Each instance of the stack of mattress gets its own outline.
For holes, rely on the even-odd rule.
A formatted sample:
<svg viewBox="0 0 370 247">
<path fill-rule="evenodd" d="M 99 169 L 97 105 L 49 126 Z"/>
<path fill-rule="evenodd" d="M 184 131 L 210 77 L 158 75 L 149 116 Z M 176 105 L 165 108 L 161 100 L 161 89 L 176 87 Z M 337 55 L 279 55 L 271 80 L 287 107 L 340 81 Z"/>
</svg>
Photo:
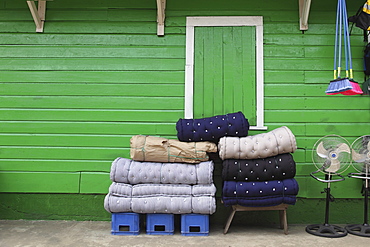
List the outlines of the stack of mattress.
<svg viewBox="0 0 370 247">
<path fill-rule="evenodd" d="M 267 133 L 253 136 L 241 137 L 222 137 L 218 143 L 219 155 L 223 162 L 222 176 L 223 182 L 222 200 L 225 205 L 238 205 L 250 207 L 275 206 L 282 203 L 294 205 L 298 191 L 298 183 L 294 178 L 296 171 L 296 165 L 291 154 L 297 149 L 295 137 L 288 127 L 283 126 Z"/>
<path fill-rule="evenodd" d="M 204 214 L 213 214 L 216 209 L 216 203 L 215 198 L 216 188 L 213 182 L 213 172 L 214 166 L 213 161 L 208 161 L 208 157 L 207 152 L 217 152 L 217 146 L 213 143 L 206 142 L 192 143 L 182 143 L 176 140 L 170 140 L 158 137 L 142 136 L 135 136 L 131 138 L 131 159 L 117 157 L 112 163 L 110 175 L 112 182 L 108 193 L 105 198 L 104 206 L 107 211 L 113 213 L 133 212 L 136 213 L 148 213 L 189 214 L 189 213 Z"/>
</svg>

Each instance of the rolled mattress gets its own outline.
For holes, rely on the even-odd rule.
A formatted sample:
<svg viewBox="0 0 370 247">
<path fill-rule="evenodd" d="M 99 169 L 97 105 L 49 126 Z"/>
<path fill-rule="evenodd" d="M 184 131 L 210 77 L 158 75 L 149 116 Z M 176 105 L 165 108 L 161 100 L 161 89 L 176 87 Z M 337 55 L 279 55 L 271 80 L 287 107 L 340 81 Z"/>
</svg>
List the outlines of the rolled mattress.
<svg viewBox="0 0 370 247">
<path fill-rule="evenodd" d="M 207 118 L 195 119 L 179 119 L 176 124 L 177 136 L 180 141 L 186 142 L 190 142 L 209 141 L 217 143 L 221 137 L 226 136 L 231 136 L 238 137 L 247 136 L 249 128 L 249 123 L 242 112 L 238 112 L 234 113 L 230 113 L 225 115 L 220 115 Z"/>
<path fill-rule="evenodd" d="M 222 179 L 229 181 L 260 181 L 281 180 L 290 178 L 294 178 L 296 171 L 296 164 L 293 157 L 290 153 L 276 155 L 275 156 L 259 159 L 241 159 L 243 160 L 232 159 L 224 160 L 222 164 L 223 164 L 222 173 Z"/>
<path fill-rule="evenodd" d="M 293 178 L 291 179 L 279 180 L 260 182 L 244 182 L 228 181 L 224 181 L 222 195 L 222 200 L 225 205 L 257 206 L 272 206 L 284 203 L 294 205 L 296 200 L 296 195 L 298 194 L 299 188 L 297 181 Z"/>
<path fill-rule="evenodd" d="M 182 163 L 198 163 L 210 160 L 206 152 L 217 152 L 217 147 L 215 143 L 209 142 L 182 142 L 177 140 L 171 139 L 167 139 L 159 137 L 139 135 L 136 135 L 131 138 L 130 143 L 130 155 L 131 159 L 138 161 L 163 162 Z"/>
<path fill-rule="evenodd" d="M 110 173 L 110 177 L 113 182 L 117 182 L 131 184 L 147 184 L 151 183 L 156 184 L 187 184 L 191 185 L 196 184 L 209 184 L 213 183 L 213 175 L 214 165 L 213 161 L 207 161 L 196 164 L 176 163 L 167 163 L 145 162 L 135 161 L 130 159 L 118 157 L 112 163 Z"/>
<path fill-rule="evenodd" d="M 288 127 L 284 126 L 276 129 L 269 132 L 252 136 L 240 137 L 222 137 L 218 143 L 219 155 L 222 160 L 229 159 L 253 159 L 264 158 L 274 156 L 285 153 L 293 153 L 297 149 L 296 140 L 294 135 Z"/>
<path fill-rule="evenodd" d="M 204 214 L 213 214 L 216 209 L 216 203 L 215 198 L 216 188 L 214 184 L 206 185 L 191 185 L 157 184 L 146 184 L 132 185 L 121 183 L 112 183 L 106 196 L 104 202 L 104 208 L 109 212 L 113 213 L 124 212 L 147 213 L 160 213 L 183 214 L 193 213 Z"/>
</svg>

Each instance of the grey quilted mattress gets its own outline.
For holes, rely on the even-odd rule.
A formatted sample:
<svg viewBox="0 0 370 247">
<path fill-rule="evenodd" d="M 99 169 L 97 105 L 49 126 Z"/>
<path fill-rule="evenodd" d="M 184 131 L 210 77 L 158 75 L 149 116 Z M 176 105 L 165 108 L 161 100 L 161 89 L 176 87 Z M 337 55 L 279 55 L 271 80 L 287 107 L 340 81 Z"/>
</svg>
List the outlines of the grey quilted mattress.
<svg viewBox="0 0 370 247">
<path fill-rule="evenodd" d="M 110 179 L 115 182 L 130 184 L 186 184 L 190 185 L 197 184 L 209 184 L 213 183 L 213 175 L 214 165 L 213 161 L 207 161 L 196 164 L 176 163 L 165 163 L 145 162 L 135 161 L 130 159 L 118 157 L 112 163 L 110 174 Z"/>
<path fill-rule="evenodd" d="M 131 212 L 140 213 L 158 213 L 181 214 L 197 213 L 198 214 L 213 214 L 216 209 L 216 203 L 215 198 L 216 188 L 214 184 L 204 185 L 191 185 L 169 184 L 139 184 L 135 185 L 113 182 L 109 188 L 109 192 L 106 196 L 104 202 L 104 208 L 111 213 Z"/>
<path fill-rule="evenodd" d="M 218 143 L 219 155 L 222 160 L 229 159 L 254 159 L 265 158 L 285 153 L 293 153 L 297 149 L 296 140 L 294 135 L 288 127 L 284 126 L 276 129 L 269 132 L 252 136 L 240 137 L 222 137 Z"/>
</svg>

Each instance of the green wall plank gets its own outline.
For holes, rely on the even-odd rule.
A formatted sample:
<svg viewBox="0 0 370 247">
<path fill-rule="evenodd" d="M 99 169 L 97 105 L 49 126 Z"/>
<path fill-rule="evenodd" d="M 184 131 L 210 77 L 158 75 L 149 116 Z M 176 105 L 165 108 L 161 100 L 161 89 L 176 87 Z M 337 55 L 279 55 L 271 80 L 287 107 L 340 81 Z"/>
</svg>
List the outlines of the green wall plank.
<svg viewBox="0 0 370 247">
<path fill-rule="evenodd" d="M 138 111 L 116 110 L 87 110 L 75 109 L 73 112 L 69 109 L 55 109 L 51 110 L 47 109 L 0 109 L 0 120 L 11 121 L 81 121 L 105 121 L 114 122 L 118 121 L 133 122 L 172 122 L 177 119 L 183 117 L 183 111 L 147 110 L 149 111 L 142 110 Z"/>
<path fill-rule="evenodd" d="M 80 193 L 94 193 L 107 194 L 107 193 L 112 182 L 110 179 L 109 173 L 86 172 L 85 172 L 81 172 L 81 182 Z"/>
<path fill-rule="evenodd" d="M 34 193 L 79 193 L 79 183 L 80 175 L 79 173 L 45 172 L 6 172 L 2 171 L 4 172 L 0 172 L 0 192 L 11 192 Z"/>
<path fill-rule="evenodd" d="M 132 134 L 155 135 L 176 135 L 175 123 L 140 123 L 128 122 L 116 123 L 94 122 L 66 122 L 28 121 L 4 121 L 0 123 L 2 127 L 0 131 L 4 133 L 24 133 L 31 134 L 29 133 L 42 134 L 109 134 L 128 135 Z"/>
<path fill-rule="evenodd" d="M 7 159 L 16 157 L 20 159 L 57 159 L 62 160 L 67 158 L 64 157 L 68 157 L 68 159 L 73 159 L 80 160 L 78 159 L 89 160 L 87 159 L 96 160 L 113 160 L 117 157 L 122 156 L 122 154 L 129 152 L 129 148 L 116 148 L 80 147 L 29 147 L 7 146 L 2 146 L 1 151 L 0 158 Z"/>
<path fill-rule="evenodd" d="M 0 83 L 0 89 L 1 87 L 0 95 L 14 95 L 21 96 L 40 95 L 47 96 L 51 95 L 62 96 L 72 95 L 77 96 L 127 96 L 146 97 L 144 96 L 153 97 L 184 97 L 184 86 L 179 84 L 137 84 L 139 83 L 131 84 L 76 84 L 78 83 L 70 84 L 59 84 L 51 83 L 53 84 L 44 83 L 46 84 L 36 83 Z"/>
<path fill-rule="evenodd" d="M 58 109 L 62 108 L 75 109 L 115 109 L 138 110 L 148 109 L 153 110 L 183 110 L 184 101 L 182 97 L 130 97 L 112 96 L 108 97 L 92 96 L 0 96 L 2 107 L 7 108 L 48 108 Z M 143 116 L 144 120 L 145 116 Z"/>
<path fill-rule="evenodd" d="M 109 160 L 71 160 L 73 159 L 66 160 L 34 159 L 28 159 L 30 158 L 23 159 L 14 158 L 10 159 L 0 159 L 0 171 L 8 171 L 15 172 L 13 171 L 26 172 L 87 172 L 91 171 L 102 172 L 110 172 L 111 164 L 113 160 L 110 157 Z M 126 152 L 120 152 L 121 156 L 125 158 L 130 158 L 129 150 Z"/>
<path fill-rule="evenodd" d="M 47 58 L 43 58 L 42 60 L 30 58 L 19 58 L 15 59 L 11 58 L 2 58 L 0 61 L 0 66 L 1 70 L 66 70 L 70 71 L 79 70 L 86 70 L 103 71 L 110 70 L 108 71 L 123 70 L 183 70 L 185 65 L 183 59 L 149 59 L 139 58 L 141 59 L 132 58 L 128 59 L 124 58 L 98 58 L 94 59 L 90 58 L 71 58 L 67 59 Z M 17 66 L 13 67 L 15 63 Z"/>
<path fill-rule="evenodd" d="M 46 146 L 55 147 L 59 146 L 68 147 L 128 147 L 130 142 L 131 135 L 87 135 L 65 134 L 0 134 L 0 146 L 22 146 L 26 144 L 28 146 Z"/>
<path fill-rule="evenodd" d="M 128 58 L 132 57 L 151 58 L 185 58 L 184 50 L 182 46 L 178 46 L 168 47 L 164 46 L 160 47 L 156 46 L 137 46 L 133 47 L 125 46 L 97 46 L 93 45 L 81 46 L 48 46 L 44 45 L 36 46 L 18 45 L 10 46 L 2 45 L 0 48 L 0 57 L 17 58 L 27 57 L 36 58 L 64 58 L 83 57 L 106 58 L 110 57 L 115 58 Z"/>
</svg>

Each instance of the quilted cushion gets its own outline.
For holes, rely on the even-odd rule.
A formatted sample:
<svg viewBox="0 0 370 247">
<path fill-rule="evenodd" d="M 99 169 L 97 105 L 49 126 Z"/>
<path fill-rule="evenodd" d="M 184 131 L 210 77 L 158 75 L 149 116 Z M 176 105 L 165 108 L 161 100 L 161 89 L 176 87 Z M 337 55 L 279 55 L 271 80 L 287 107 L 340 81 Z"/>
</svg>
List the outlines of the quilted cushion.
<svg viewBox="0 0 370 247">
<path fill-rule="evenodd" d="M 139 135 L 136 135 L 131 138 L 130 143 L 130 155 L 131 159 L 138 161 L 163 162 L 194 163 L 198 163 L 210 160 L 206 152 L 217 152 L 217 147 L 215 143 L 209 142 L 181 142 L 177 140 L 163 138 L 159 137 Z"/>
<path fill-rule="evenodd" d="M 112 181 L 116 182 L 132 184 L 147 184 L 151 183 L 162 184 L 209 184 L 213 183 L 213 173 L 214 165 L 213 161 L 207 161 L 196 164 L 174 163 L 141 162 L 119 157 L 112 162 L 110 173 L 110 177 Z"/>
<path fill-rule="evenodd" d="M 239 198 L 244 197 L 255 197 L 272 196 L 293 195 L 297 195 L 299 189 L 297 181 L 293 178 L 289 179 L 260 182 L 253 182 L 231 181 L 224 181 L 222 195 L 226 197 L 235 197 Z"/>
<path fill-rule="evenodd" d="M 104 207 L 107 211 L 112 213 L 125 212 L 148 213 L 161 213 L 184 214 L 192 213 L 207 214 L 213 214 L 216 209 L 216 204 L 215 195 L 216 189 L 214 184 L 204 185 L 195 185 L 155 184 L 144 184 L 132 185 L 113 182 L 110 187 L 104 201 Z"/>
<path fill-rule="evenodd" d="M 296 164 L 291 153 L 286 154 L 280 154 L 276 156 L 259 159 L 245 159 L 241 160 L 233 159 L 225 160 L 223 161 L 222 178 L 223 180 L 234 181 L 258 181 L 281 180 L 295 177 L 296 171 Z"/>
<path fill-rule="evenodd" d="M 177 136 L 180 141 L 186 142 L 190 142 L 209 141 L 217 143 L 221 137 L 226 136 L 247 136 L 249 128 L 249 123 L 242 112 L 235 113 L 231 113 L 224 115 L 220 115 L 207 118 L 197 119 L 179 119 L 176 124 Z"/>
<path fill-rule="evenodd" d="M 295 137 L 289 128 L 284 126 L 269 132 L 252 136 L 242 137 L 222 137 L 218 143 L 219 155 L 222 160 L 229 159 L 253 159 L 264 158 L 274 156 L 285 153 L 293 153 L 297 148 L 296 141 Z"/>
</svg>

